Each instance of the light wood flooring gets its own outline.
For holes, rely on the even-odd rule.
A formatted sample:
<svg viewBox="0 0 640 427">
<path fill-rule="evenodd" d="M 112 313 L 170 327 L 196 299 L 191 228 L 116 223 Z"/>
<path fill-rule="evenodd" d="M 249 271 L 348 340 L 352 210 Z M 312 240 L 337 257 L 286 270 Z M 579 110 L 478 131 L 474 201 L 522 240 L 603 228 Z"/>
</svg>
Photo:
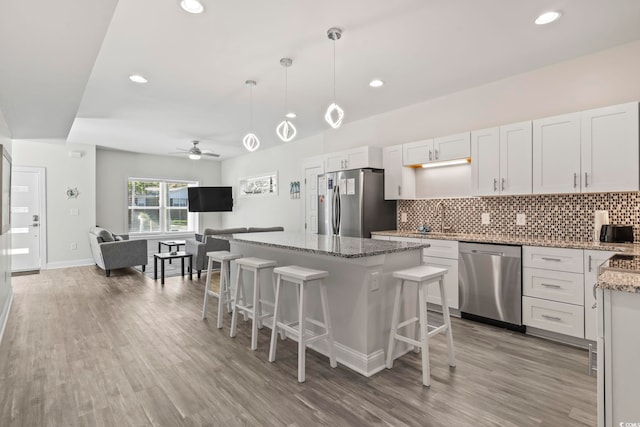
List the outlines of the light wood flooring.
<svg viewBox="0 0 640 427">
<path fill-rule="evenodd" d="M 13 277 L 14 301 L 0 350 L 0 427 L 21 426 L 257 426 L 403 426 L 567 426 L 596 424 L 596 380 L 586 375 L 586 351 L 455 318 L 453 328 L 458 368 L 448 369 L 444 335 L 436 336 L 431 343 L 432 388 L 422 388 L 419 354 L 409 354 L 396 361 L 394 367 L 366 379 L 344 367 L 330 368 L 327 358 L 312 351 L 307 352 L 307 382 L 300 385 L 296 380 L 296 343 L 288 340 L 279 343 L 276 363 L 267 362 L 270 329 L 261 329 L 258 351 L 250 352 L 250 324 L 240 322 L 238 337 L 228 338 L 230 316 L 225 315 L 224 330 L 215 329 L 216 303 L 212 304 L 208 321 L 200 318 L 205 276 L 190 282 L 179 277 L 168 278 L 164 287 L 132 269 L 114 271 L 109 279 L 95 266 L 44 271 L 38 275 Z"/>
</svg>

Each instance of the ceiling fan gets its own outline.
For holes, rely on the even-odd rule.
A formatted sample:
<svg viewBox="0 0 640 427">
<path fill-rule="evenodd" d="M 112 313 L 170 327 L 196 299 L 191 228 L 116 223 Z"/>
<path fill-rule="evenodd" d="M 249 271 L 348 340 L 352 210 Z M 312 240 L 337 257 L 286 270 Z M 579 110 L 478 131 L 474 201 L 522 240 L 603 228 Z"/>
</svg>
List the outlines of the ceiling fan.
<svg viewBox="0 0 640 427">
<path fill-rule="evenodd" d="M 199 148 L 198 145 L 200 141 L 196 140 L 192 140 L 191 142 L 194 146 L 189 149 L 178 148 L 176 149 L 181 151 L 174 153 L 169 154 L 188 154 L 188 157 L 193 160 L 199 160 L 202 156 L 219 157 L 221 155 L 208 151 L 204 151 Z"/>
</svg>

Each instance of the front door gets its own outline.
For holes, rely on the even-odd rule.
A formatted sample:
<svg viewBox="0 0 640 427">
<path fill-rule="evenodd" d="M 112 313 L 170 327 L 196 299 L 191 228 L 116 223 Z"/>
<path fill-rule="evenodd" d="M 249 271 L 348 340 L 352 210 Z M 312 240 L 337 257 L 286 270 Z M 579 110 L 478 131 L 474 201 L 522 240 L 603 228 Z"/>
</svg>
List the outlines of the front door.
<svg viewBox="0 0 640 427">
<path fill-rule="evenodd" d="M 310 166 L 305 169 L 305 194 L 304 192 L 305 200 L 305 232 L 310 233 L 318 233 L 318 175 L 323 173 L 323 169 L 320 165 L 315 166 Z"/>
<path fill-rule="evenodd" d="M 44 197 L 44 168 L 15 167 L 12 174 L 11 199 L 11 236 L 12 272 L 39 270 L 43 268 L 42 241 L 44 231 L 41 227 L 43 223 L 43 208 L 42 197 Z"/>
</svg>

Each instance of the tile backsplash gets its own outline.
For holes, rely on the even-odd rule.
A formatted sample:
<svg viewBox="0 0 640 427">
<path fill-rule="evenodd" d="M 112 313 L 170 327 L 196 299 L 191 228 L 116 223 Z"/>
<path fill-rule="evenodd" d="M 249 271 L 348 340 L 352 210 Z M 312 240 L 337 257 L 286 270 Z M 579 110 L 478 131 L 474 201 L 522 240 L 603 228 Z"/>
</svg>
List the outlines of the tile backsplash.
<svg viewBox="0 0 640 427">
<path fill-rule="evenodd" d="M 611 224 L 634 225 L 634 241 L 640 241 L 640 192 L 629 193 L 610 193 L 508 196 L 472 198 L 456 198 L 397 201 L 398 229 L 402 231 L 416 231 L 420 225 L 428 225 L 432 231 L 439 231 L 440 220 L 436 208 L 441 201 L 445 208 L 445 226 L 452 227 L 453 232 L 493 234 L 512 236 L 589 241 L 593 240 L 594 210 L 608 210 Z M 526 214 L 526 225 L 516 225 L 516 214 Z M 489 213 L 490 225 L 481 225 L 481 217 L 482 213 Z M 401 213 L 407 213 L 407 222 L 401 222 Z"/>
</svg>

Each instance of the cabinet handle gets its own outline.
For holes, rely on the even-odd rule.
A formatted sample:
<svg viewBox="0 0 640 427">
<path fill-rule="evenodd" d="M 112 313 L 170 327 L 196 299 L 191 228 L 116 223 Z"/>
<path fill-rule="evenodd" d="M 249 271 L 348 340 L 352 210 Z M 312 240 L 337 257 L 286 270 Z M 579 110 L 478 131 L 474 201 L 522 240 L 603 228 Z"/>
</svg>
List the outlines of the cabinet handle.
<svg viewBox="0 0 640 427">
<path fill-rule="evenodd" d="M 589 183 L 588 185 L 588 173 L 586 172 L 584 173 L 585 179 L 585 187 L 588 187 Z"/>
<path fill-rule="evenodd" d="M 560 289 L 561 289 L 561 286 L 559 285 L 543 283 L 541 283 L 541 285 L 549 288 Z"/>
<path fill-rule="evenodd" d="M 399 184 L 398 189 L 398 195 L 401 196 L 401 187 Z"/>
<path fill-rule="evenodd" d="M 591 272 L 592 270 L 592 257 L 593 256 L 589 255 L 588 260 L 588 272 Z M 595 287 L 594 289 L 594 298 L 595 296 Z"/>
<path fill-rule="evenodd" d="M 573 176 L 573 187 L 576 188 L 577 186 L 577 173 L 574 173 Z"/>
<path fill-rule="evenodd" d="M 597 287 L 597 282 L 595 282 L 592 289 L 594 299 L 597 299 L 596 291 Z M 595 302 L 592 308 L 596 308 L 596 304 Z"/>
<path fill-rule="evenodd" d="M 505 189 L 505 178 L 502 178 L 501 181 L 501 190 L 504 191 Z"/>
<path fill-rule="evenodd" d="M 439 158 L 439 154 L 438 149 L 435 149 L 435 159 L 438 160 Z"/>
<path fill-rule="evenodd" d="M 494 192 L 497 191 L 497 179 L 494 178 L 493 182 Z"/>
<path fill-rule="evenodd" d="M 546 315 L 544 314 L 540 316 L 542 317 L 549 320 L 557 321 L 561 321 L 563 320 L 559 317 Z"/>
<path fill-rule="evenodd" d="M 429 161 L 433 160 L 432 151 L 433 150 L 429 149 Z"/>
<path fill-rule="evenodd" d="M 541 258 L 542 260 L 549 261 L 561 262 L 562 260 L 558 258 L 542 257 Z"/>
</svg>

